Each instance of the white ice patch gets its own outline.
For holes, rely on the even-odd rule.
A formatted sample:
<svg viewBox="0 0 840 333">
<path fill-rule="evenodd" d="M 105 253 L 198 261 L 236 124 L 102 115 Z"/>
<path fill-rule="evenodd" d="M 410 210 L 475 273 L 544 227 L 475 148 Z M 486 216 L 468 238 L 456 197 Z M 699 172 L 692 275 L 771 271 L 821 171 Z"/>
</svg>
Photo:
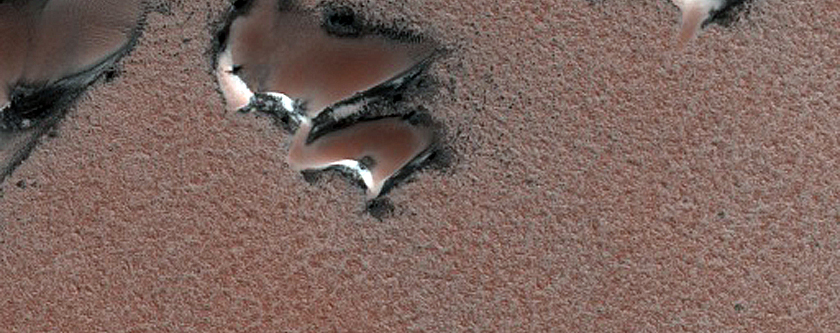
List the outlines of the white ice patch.
<svg viewBox="0 0 840 333">
<path fill-rule="evenodd" d="M 343 166 L 348 168 L 354 171 L 361 177 L 368 189 L 372 189 L 374 185 L 373 177 L 371 172 L 365 168 L 363 168 L 359 162 L 355 160 L 346 159 L 330 163 L 330 166 Z"/>
<path fill-rule="evenodd" d="M 705 9 L 709 11 L 714 10 L 718 10 L 724 5 L 725 1 L 723 0 L 671 0 L 681 11 L 685 11 L 689 7 L 700 7 Z"/>
<path fill-rule="evenodd" d="M 362 111 L 367 102 L 367 99 L 364 99 L 356 103 L 339 105 L 339 106 L 333 108 L 330 114 L 335 120 L 339 120 L 347 117 Z"/>
<path fill-rule="evenodd" d="M 319 165 L 311 165 L 304 169 L 315 170 L 322 170 L 334 166 L 342 166 L 347 168 L 357 173 L 360 178 L 362 179 L 369 191 L 375 188 L 374 180 L 371 171 L 363 167 L 360 162 L 355 160 L 349 159 L 345 159 Z"/>
<path fill-rule="evenodd" d="M 288 96 L 282 93 L 273 92 L 269 92 L 265 94 L 272 96 L 281 100 L 282 105 L 287 111 L 291 112 L 295 111 L 294 100 Z"/>
<path fill-rule="evenodd" d="M 311 126 L 311 119 L 310 119 L 300 112 L 297 112 L 296 108 L 296 104 L 295 100 L 288 96 L 282 93 L 272 92 L 268 92 L 264 94 L 271 96 L 280 100 L 282 106 L 288 114 L 301 124 L 305 122 Z"/>
<path fill-rule="evenodd" d="M 232 56 L 230 50 L 226 49 L 220 56 L 218 60 L 217 77 L 229 111 L 236 111 L 248 105 L 254 94 L 247 86 L 245 82 L 234 73 Z"/>
</svg>

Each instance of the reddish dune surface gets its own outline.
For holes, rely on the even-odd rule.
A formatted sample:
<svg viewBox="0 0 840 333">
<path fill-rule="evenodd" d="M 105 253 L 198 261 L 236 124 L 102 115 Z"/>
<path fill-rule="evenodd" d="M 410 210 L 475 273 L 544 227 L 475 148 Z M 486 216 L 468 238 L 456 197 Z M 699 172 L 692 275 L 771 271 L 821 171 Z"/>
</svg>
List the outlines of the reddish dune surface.
<svg viewBox="0 0 840 333">
<path fill-rule="evenodd" d="M 9 1 L 0 5 L 0 42 L 2 46 L 0 53 L 0 80 L 4 86 L 0 101 L 2 106 L 8 85 L 15 84 L 19 80 L 30 82 L 48 82 L 60 79 L 87 69 L 101 62 L 124 47 L 136 28 L 141 12 L 141 0 L 95 0 L 89 1 L 67 0 L 53 0 L 51 1 Z"/>
<path fill-rule="evenodd" d="M 0 183 L 26 157 L 41 136 L 50 130 L 55 121 L 61 118 L 68 104 L 72 103 L 80 92 L 127 51 L 137 34 L 144 7 L 141 0 L 95 0 L 89 1 L 67 0 L 45 1 L 7 1 L 0 4 Z"/>
<path fill-rule="evenodd" d="M 426 43 L 404 43 L 391 41 L 375 35 L 358 38 L 340 38 L 329 35 L 322 29 L 318 21 L 318 16 L 298 10 L 276 11 L 277 0 L 260 0 L 254 2 L 247 14 L 238 17 L 232 22 L 227 46 L 230 50 L 233 63 L 241 68 L 238 73 L 253 92 L 273 92 L 282 93 L 307 102 L 307 114 L 314 118 L 323 109 L 363 91 L 374 87 L 408 70 L 430 55 L 433 48 Z"/>
<path fill-rule="evenodd" d="M 405 103 L 423 105 L 448 126 L 448 141 L 457 154 L 451 169 L 421 172 L 389 193 L 394 213 L 381 221 L 365 212 L 364 191 L 330 175 L 311 185 L 285 163 L 292 137 L 265 117 L 226 112 L 207 51 L 213 37 L 208 25 L 225 11 L 228 1 L 169 1 L 167 10 L 150 13 L 144 34 L 112 82 L 92 87 L 59 127 L 55 137 L 46 137 L 30 157 L 0 186 L 0 328 L 11 331 L 112 332 L 345 331 L 768 332 L 837 332 L 840 279 L 840 128 L 838 82 L 840 7 L 833 1 L 758 1 L 746 19 L 728 28 L 711 25 L 681 51 L 675 51 L 681 13 L 668 1 L 365 1 L 359 6 L 370 19 L 392 22 L 430 36 L 450 51 L 429 68 L 436 93 L 406 98 Z"/>
</svg>

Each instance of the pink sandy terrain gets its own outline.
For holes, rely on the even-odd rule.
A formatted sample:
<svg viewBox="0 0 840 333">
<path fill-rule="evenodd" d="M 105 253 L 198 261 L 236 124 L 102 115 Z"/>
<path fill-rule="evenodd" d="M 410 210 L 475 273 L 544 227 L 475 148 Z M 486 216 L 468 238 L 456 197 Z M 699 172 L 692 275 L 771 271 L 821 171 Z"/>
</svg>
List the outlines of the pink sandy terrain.
<svg viewBox="0 0 840 333">
<path fill-rule="evenodd" d="M 167 9 L 149 14 L 145 31 L 132 52 L 121 61 L 121 74 L 112 82 L 93 85 L 60 125 L 56 137 L 47 137 L 2 185 L 0 208 L 0 330 L 96 332 L 454 331 L 667 332 L 840 332 L 840 126 L 840 5 L 832 1 L 758 1 L 746 19 L 728 28 L 710 25 L 681 52 L 674 51 L 680 13 L 669 1 L 357 1 L 368 19 L 392 22 L 434 38 L 450 52 L 429 67 L 436 93 L 416 97 L 445 125 L 456 158 L 449 170 L 420 172 L 388 194 L 395 207 L 393 215 L 380 221 L 365 212 L 365 191 L 334 175 L 310 185 L 285 163 L 292 136 L 266 118 L 226 111 L 213 71 L 209 50 L 213 26 L 228 6 L 227 0 L 172 2 Z"/>
</svg>

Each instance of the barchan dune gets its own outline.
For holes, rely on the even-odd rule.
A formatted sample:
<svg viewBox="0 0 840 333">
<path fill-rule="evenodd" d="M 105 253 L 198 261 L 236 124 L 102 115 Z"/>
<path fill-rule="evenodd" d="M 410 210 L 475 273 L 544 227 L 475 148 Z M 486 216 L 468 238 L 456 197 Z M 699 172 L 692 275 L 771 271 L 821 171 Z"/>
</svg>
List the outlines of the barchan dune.
<svg viewBox="0 0 840 333">
<path fill-rule="evenodd" d="M 419 39 L 399 40 L 365 30 L 351 11 L 345 10 L 332 22 L 321 23 L 313 12 L 288 1 L 260 0 L 238 4 L 219 36 L 219 47 L 216 59 L 216 75 L 229 110 L 255 110 L 277 114 L 294 123 L 296 130 L 288 160 L 291 167 L 299 171 L 338 168 L 351 172 L 365 184 L 369 198 L 375 198 L 387 190 L 391 178 L 405 167 L 426 157 L 434 140 L 433 127 L 426 125 L 413 124 L 398 116 L 364 121 L 367 103 L 401 88 L 422 70 L 435 51 L 433 44 Z M 360 120 L 335 130 L 320 131 L 324 121 L 330 122 L 356 115 Z M 331 19 L 327 13 L 325 20 Z"/>
<path fill-rule="evenodd" d="M 433 130 L 426 126 L 415 126 L 398 118 L 390 117 L 384 119 L 361 122 L 350 127 L 325 134 L 310 143 L 305 143 L 312 127 L 308 120 L 303 122 L 293 140 L 289 155 L 289 164 L 295 170 L 323 169 L 333 166 L 345 166 L 358 173 L 368 189 L 368 198 L 376 198 L 386 186 L 388 179 L 413 160 L 424 153 L 433 141 Z"/>
<path fill-rule="evenodd" d="M 124 53 L 138 33 L 144 5 L 143 0 L 93 0 L 89 1 L 71 0 L 42 1 L 7 1 L 0 4 L 0 178 L 5 178 L 29 153 L 40 135 L 44 133 L 60 119 L 66 109 L 101 73 Z"/>
<path fill-rule="evenodd" d="M 234 19 L 230 25 L 226 48 L 229 52 L 235 71 L 252 92 L 278 92 L 306 102 L 307 116 L 313 118 L 322 110 L 354 95 L 372 88 L 399 76 L 430 56 L 434 49 L 430 44 L 418 42 L 399 42 L 378 36 L 341 37 L 329 34 L 312 14 L 300 9 L 292 8 L 277 10 L 277 0 L 260 0 L 253 2 L 247 12 Z"/>
</svg>

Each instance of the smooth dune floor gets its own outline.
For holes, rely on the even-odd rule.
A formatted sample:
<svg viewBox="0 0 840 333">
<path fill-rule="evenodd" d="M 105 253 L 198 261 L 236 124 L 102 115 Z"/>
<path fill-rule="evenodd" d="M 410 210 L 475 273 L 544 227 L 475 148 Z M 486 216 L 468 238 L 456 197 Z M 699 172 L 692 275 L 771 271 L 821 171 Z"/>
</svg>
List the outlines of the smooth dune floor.
<svg viewBox="0 0 840 333">
<path fill-rule="evenodd" d="M 747 20 L 728 28 L 711 25 L 681 53 L 674 52 L 680 14 L 669 1 L 562 0 L 540 1 L 364 1 L 369 17 L 402 23 L 439 41 L 451 51 L 431 67 L 437 94 L 416 97 L 448 126 L 451 145 L 459 156 L 450 170 L 423 172 L 387 195 L 395 206 L 394 215 L 381 221 L 364 213 L 364 191 L 335 176 L 310 185 L 284 163 L 291 137 L 265 117 L 225 112 L 209 59 L 209 21 L 218 18 L 227 1 L 172 1 L 167 13 L 150 13 L 146 30 L 114 81 L 92 87 L 60 126 L 2 186 L 0 234 L 0 328 L 23 332 L 296 332 L 319 331 L 389 332 L 526 331 L 596 332 L 840 332 L 840 98 L 840 5 L 832 1 L 759 1 Z"/>
</svg>

